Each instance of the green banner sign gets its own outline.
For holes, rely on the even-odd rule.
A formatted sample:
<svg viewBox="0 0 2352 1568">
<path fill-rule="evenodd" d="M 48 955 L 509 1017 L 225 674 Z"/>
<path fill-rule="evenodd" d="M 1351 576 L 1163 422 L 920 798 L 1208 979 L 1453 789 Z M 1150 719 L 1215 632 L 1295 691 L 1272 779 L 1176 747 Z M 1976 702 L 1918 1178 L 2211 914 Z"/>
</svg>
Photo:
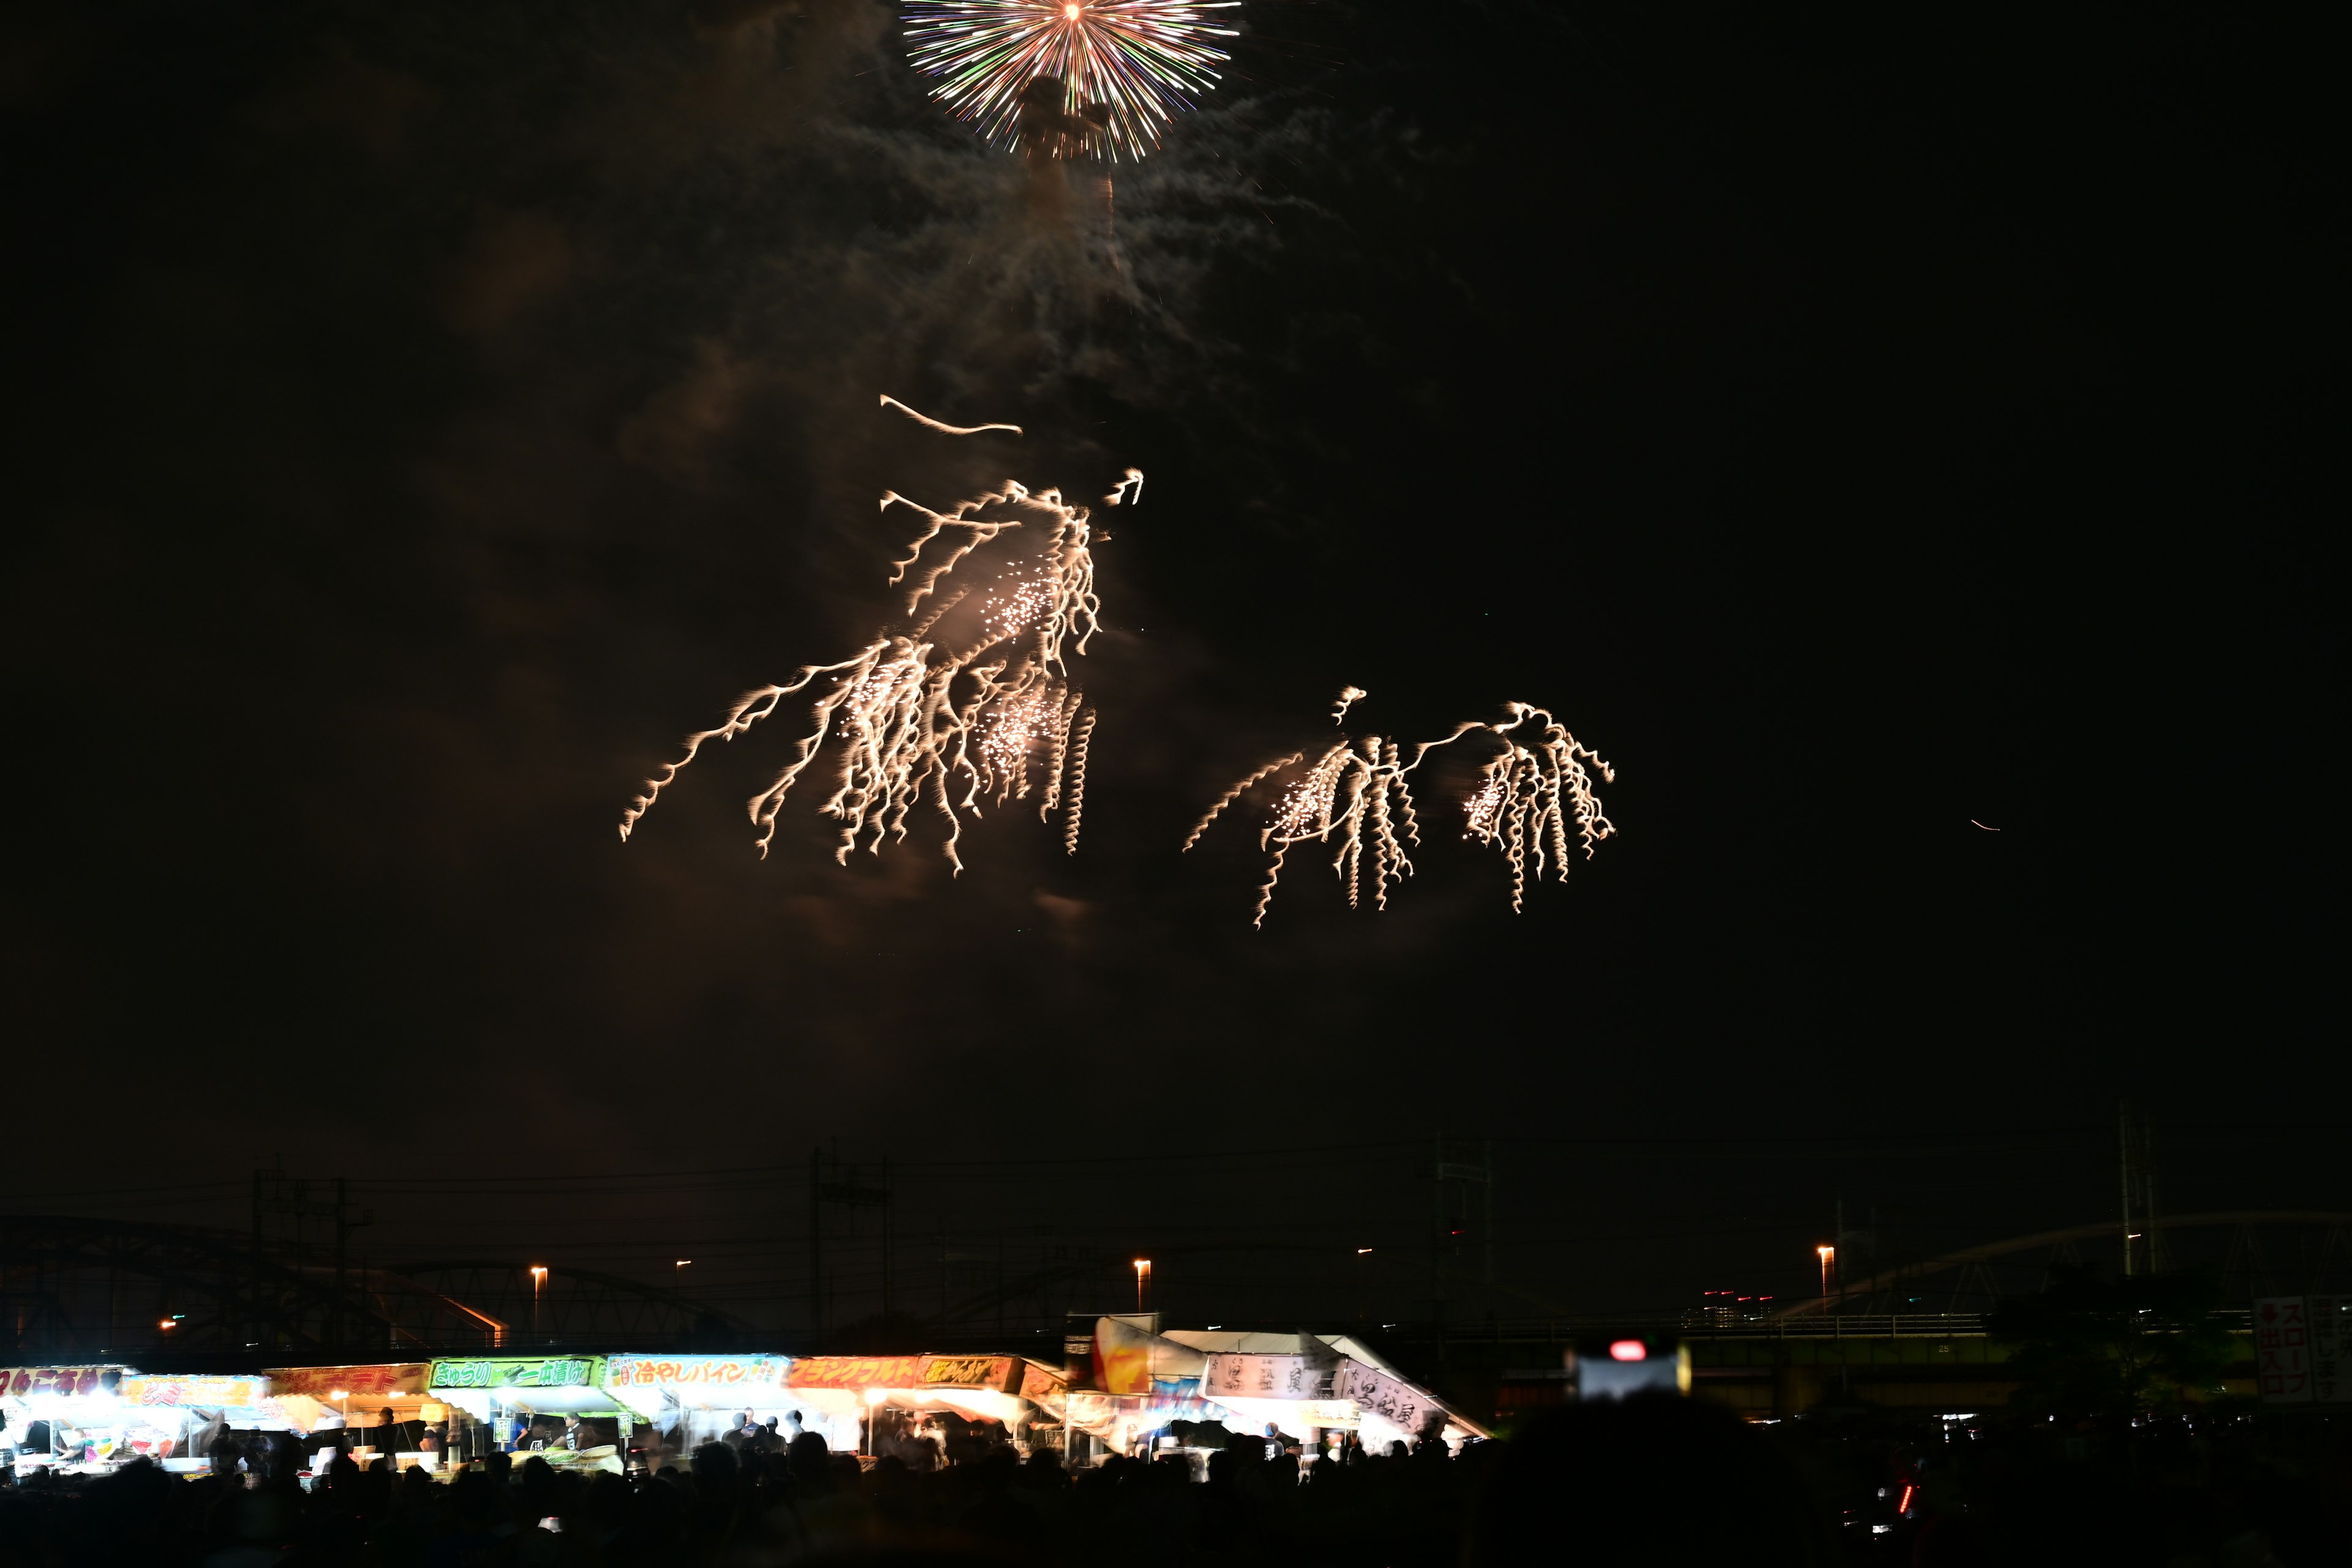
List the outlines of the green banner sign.
<svg viewBox="0 0 2352 1568">
<path fill-rule="evenodd" d="M 435 1360 L 431 1365 L 427 1387 L 436 1389 L 549 1388 L 597 1386 L 603 1380 L 604 1357 L 468 1358 Z"/>
</svg>

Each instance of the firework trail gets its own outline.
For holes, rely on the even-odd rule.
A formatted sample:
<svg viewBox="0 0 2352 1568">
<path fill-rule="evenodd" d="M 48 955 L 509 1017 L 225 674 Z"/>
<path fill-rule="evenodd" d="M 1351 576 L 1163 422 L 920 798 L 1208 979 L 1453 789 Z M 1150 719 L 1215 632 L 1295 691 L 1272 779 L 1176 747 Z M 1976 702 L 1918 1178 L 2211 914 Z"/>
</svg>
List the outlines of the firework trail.
<svg viewBox="0 0 2352 1568">
<path fill-rule="evenodd" d="M 1478 785 L 1465 803 L 1465 837 L 1500 849 L 1512 871 L 1512 907 L 1520 911 L 1529 868 L 1539 881 L 1548 864 L 1561 881 L 1568 871 L 1567 820 L 1573 816 L 1585 857 L 1615 831 L 1594 792 L 1588 760 L 1604 782 L 1614 782 L 1613 770 L 1543 710 L 1514 701 L 1503 721 L 1465 721 L 1440 740 L 1413 744 L 1408 761 L 1397 740 L 1372 735 L 1330 745 L 1281 790 L 1259 835 L 1260 848 L 1272 853 L 1253 920 L 1261 928 L 1292 847 L 1307 842 L 1337 846 L 1330 865 L 1347 889 L 1349 907 L 1359 907 L 1368 880 L 1375 910 L 1383 910 L 1390 884 L 1400 884 L 1414 870 L 1406 848 L 1421 844 L 1408 775 L 1434 750 L 1476 735 L 1490 738 L 1503 748 L 1480 772 Z M 1298 767 L 1307 758 L 1302 752 L 1265 765 L 1230 787 L 1192 828 L 1182 847 L 1188 852 L 1215 819 L 1255 787 Z M 1335 722 L 1368 693 L 1350 685 L 1339 695 Z"/>
<path fill-rule="evenodd" d="M 887 395 L 880 395 L 879 406 L 896 408 L 919 424 L 945 434 L 962 436 L 999 430 L 1023 435 L 1023 428 L 1017 425 L 992 423 L 972 426 L 953 426 L 923 415 Z"/>
<path fill-rule="evenodd" d="M 1190 110 L 1218 79 L 1217 68 L 1231 58 L 1216 40 L 1239 36 L 1209 13 L 1237 8 L 1238 0 L 911 0 L 902 8 L 910 58 L 916 68 L 938 79 L 929 94 L 992 144 L 1007 148 L 1024 142 L 1050 158 L 1069 158 L 1094 153 L 1114 160 L 1140 158 L 1155 147 L 1172 115 Z"/>
<path fill-rule="evenodd" d="M 943 853 L 960 873 L 962 818 L 981 816 L 983 805 L 1039 796 L 1041 821 L 1062 807 L 1065 849 L 1075 854 L 1082 815 L 1087 753 L 1096 715 L 1069 680 L 1068 658 L 1083 654 L 1098 626 L 1087 509 L 1008 480 L 1003 487 L 940 512 L 887 492 L 880 508 L 909 507 L 929 521 L 888 580 L 898 585 L 921 561 L 924 545 L 954 530 L 956 541 L 915 585 L 905 607 L 908 618 L 977 550 L 1012 530 L 1043 537 L 1034 560 L 1000 572 L 993 585 L 960 587 L 904 632 L 881 635 L 848 660 L 803 668 L 789 682 L 758 688 L 739 700 L 719 726 L 688 736 L 683 755 L 648 780 L 618 825 L 623 841 L 709 740 L 730 740 L 776 713 L 784 698 L 811 691 L 813 726 L 799 739 L 793 757 L 748 807 L 764 858 L 788 792 L 830 742 L 838 756 L 835 788 L 818 809 L 841 825 L 835 859 L 906 838 L 909 816 L 927 805 L 945 819 Z M 1013 426 L 945 426 L 887 397 L 881 400 L 935 429 L 958 435 Z M 1141 483 L 1131 468 L 1114 496 Z"/>
</svg>

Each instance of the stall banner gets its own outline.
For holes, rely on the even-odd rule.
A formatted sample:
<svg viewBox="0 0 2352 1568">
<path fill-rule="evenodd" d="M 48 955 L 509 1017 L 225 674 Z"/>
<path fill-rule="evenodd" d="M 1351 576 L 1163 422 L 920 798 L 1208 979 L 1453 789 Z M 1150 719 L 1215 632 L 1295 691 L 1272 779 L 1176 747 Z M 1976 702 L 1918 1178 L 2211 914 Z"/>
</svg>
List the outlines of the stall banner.
<svg viewBox="0 0 2352 1568">
<path fill-rule="evenodd" d="M 671 1357 L 614 1356 L 607 1359 L 606 1388 L 666 1386 L 681 1387 L 764 1389 L 784 1386 L 792 1361 L 784 1356 L 683 1355 Z"/>
<path fill-rule="evenodd" d="M 919 1353 L 890 1356 L 823 1356 L 801 1358 L 791 1363 L 785 1386 L 859 1390 L 871 1388 L 908 1389 L 933 1386 L 981 1389 L 1011 1394 L 1016 1387 L 1022 1359 L 1010 1356 L 976 1356 Z"/>
<path fill-rule="evenodd" d="M 602 1357 L 476 1358 L 436 1360 L 431 1364 L 429 1388 L 467 1389 L 583 1387 L 597 1387 L 602 1382 Z"/>
<path fill-rule="evenodd" d="M 1335 1397 L 1333 1371 L 1316 1368 L 1305 1355 L 1222 1352 L 1209 1354 L 1202 1389 L 1208 1398 L 1236 1397 L 1288 1400 L 1328 1399 Z"/>
<path fill-rule="evenodd" d="M 923 1385 L 987 1390 L 1001 1393 L 1013 1393 L 1020 1385 L 1018 1372 L 1025 1365 L 1019 1357 L 1004 1356 L 931 1355 L 924 1356 L 920 1380 Z"/>
<path fill-rule="evenodd" d="M 1093 1370 L 1096 1387 L 1108 1394 L 1147 1394 L 1150 1392 L 1154 1342 L 1160 1337 L 1114 1317 L 1098 1318 L 1094 1341 Z"/>
<path fill-rule="evenodd" d="M 889 1356 L 813 1356 L 793 1361 L 785 1383 L 792 1387 L 862 1390 L 869 1388 L 911 1388 L 919 1386 L 926 1356 L 918 1354 Z"/>
<path fill-rule="evenodd" d="M 1433 1413 L 1442 1417 L 1448 1414 L 1444 1405 L 1429 1394 L 1368 1365 L 1353 1363 L 1342 1367 L 1334 1382 L 1335 1397 L 1355 1401 L 1360 1411 L 1376 1414 L 1405 1432 L 1418 1432 Z"/>
<path fill-rule="evenodd" d="M 427 1385 L 428 1363 L 416 1363 L 265 1370 L 272 1394 L 278 1396 L 299 1395 L 327 1403 L 339 1389 L 352 1399 L 376 1399 L 422 1394 Z"/>
<path fill-rule="evenodd" d="M 125 1377 L 119 1389 L 123 1401 L 143 1406 L 222 1408 L 257 1413 L 268 1392 L 266 1379 L 250 1376 Z"/>
<path fill-rule="evenodd" d="M 1066 1379 L 1046 1367 L 1025 1363 L 1019 1391 L 1020 1396 L 1055 1414 L 1061 1414 L 1067 1394 Z"/>
<path fill-rule="evenodd" d="M 120 1365 L 98 1366 L 37 1367 L 0 1370 L 0 1392 L 19 1398 L 42 1394 L 78 1397 L 114 1391 L 129 1369 Z"/>
</svg>

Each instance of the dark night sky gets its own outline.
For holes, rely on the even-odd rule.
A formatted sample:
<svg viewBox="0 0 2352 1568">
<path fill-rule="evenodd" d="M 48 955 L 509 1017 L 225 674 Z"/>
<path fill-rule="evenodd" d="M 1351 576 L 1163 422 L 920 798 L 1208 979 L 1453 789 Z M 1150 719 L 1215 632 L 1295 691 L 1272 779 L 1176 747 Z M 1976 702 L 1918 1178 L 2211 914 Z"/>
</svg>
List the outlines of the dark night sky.
<svg viewBox="0 0 2352 1568">
<path fill-rule="evenodd" d="M 1116 191 L 1117 265 L 1008 157 L 989 153 L 929 106 L 873 0 L 490 5 L 423 3 L 19 7 L 7 21 L 8 708 L 16 763 L 5 893 L 7 1208 L 234 1221 L 257 1160 L 362 1183 L 386 1254 L 537 1251 L 634 1268 L 688 1245 L 714 1260 L 708 1289 L 751 1310 L 796 1289 L 801 1169 L 814 1142 L 900 1162 L 910 1229 L 1167 1249 L 1225 1239 L 1410 1250 L 1427 1221 L 1411 1162 L 1435 1132 L 1500 1140 L 1507 1279 L 1571 1309 L 1676 1305 L 1704 1288 L 1801 1289 L 1832 1198 L 1884 1208 L 1921 1247 L 2105 1217 L 2117 1095 L 2154 1107 L 2171 1207 L 2348 1206 L 2339 993 L 2343 658 L 2310 483 L 2341 309 L 2326 294 L 2317 112 L 2280 75 L 2296 43 L 2183 8 L 1795 18 L 1753 8 L 1249 4 L 1234 78 Z M 625 848 L 613 828 L 640 779 L 744 688 L 849 652 L 887 611 L 883 488 L 940 502 L 1007 476 L 1097 495 L 1130 462 L 1150 478 L 1098 554 L 1107 627 L 1079 672 L 1102 715 L 1081 853 L 1015 816 L 975 827 L 955 881 L 928 838 L 839 869 L 807 797 L 761 863 L 740 805 L 790 752 L 782 723 L 698 762 Z M 1512 916 L 1494 860 L 1437 836 L 1387 914 L 1349 913 L 1328 883 L 1295 872 L 1259 932 L 1245 835 L 1173 851 L 1227 781 L 1311 739 L 1343 682 L 1372 691 L 1354 723 L 1425 736 L 1516 698 L 1549 705 L 1621 769 L 1603 796 L 1623 836 Z M 1292 1273 L 1208 1254 L 1164 1278 L 1171 1310 L 1240 1317 L 1328 1310 L 1324 1251 Z M 876 393 L 1028 434 L 951 442 L 877 412 Z"/>
</svg>

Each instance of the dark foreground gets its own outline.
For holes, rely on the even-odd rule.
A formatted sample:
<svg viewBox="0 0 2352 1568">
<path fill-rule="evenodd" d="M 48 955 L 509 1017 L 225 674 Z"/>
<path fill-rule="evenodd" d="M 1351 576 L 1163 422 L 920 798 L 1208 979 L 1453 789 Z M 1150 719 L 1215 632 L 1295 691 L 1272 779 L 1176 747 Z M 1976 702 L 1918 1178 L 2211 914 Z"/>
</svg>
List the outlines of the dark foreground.
<svg viewBox="0 0 2352 1568">
<path fill-rule="evenodd" d="M 588 1565 L 1019 1563 L 1061 1565 L 1331 1564 L 1355 1568 L 1413 1568 L 1538 1563 L 1785 1564 L 2164 1564 L 2168 1568 L 2287 1568 L 2352 1562 L 2352 1444 L 2341 1421 L 2214 1420 L 2069 1435 L 2022 1425 L 1961 1432 L 1862 1421 L 1748 1427 L 1712 1406 L 1664 1401 L 1561 1411 L 1509 1441 L 1312 1468 L 1303 1479 L 1296 1458 L 1265 1458 L 1255 1441 L 1213 1457 L 1208 1483 L 1192 1484 L 1181 1464 L 1115 1461 L 1072 1479 L 1049 1455 L 1023 1464 L 1008 1451 L 931 1475 L 811 1452 L 743 1456 L 714 1444 L 651 1480 L 558 1474 L 530 1459 L 502 1480 L 478 1471 L 439 1485 L 419 1473 L 339 1471 L 308 1493 L 296 1478 L 175 1479 L 141 1464 L 88 1485 L 37 1483 L 0 1489 L 0 1568 L 111 1565 Z"/>
</svg>

